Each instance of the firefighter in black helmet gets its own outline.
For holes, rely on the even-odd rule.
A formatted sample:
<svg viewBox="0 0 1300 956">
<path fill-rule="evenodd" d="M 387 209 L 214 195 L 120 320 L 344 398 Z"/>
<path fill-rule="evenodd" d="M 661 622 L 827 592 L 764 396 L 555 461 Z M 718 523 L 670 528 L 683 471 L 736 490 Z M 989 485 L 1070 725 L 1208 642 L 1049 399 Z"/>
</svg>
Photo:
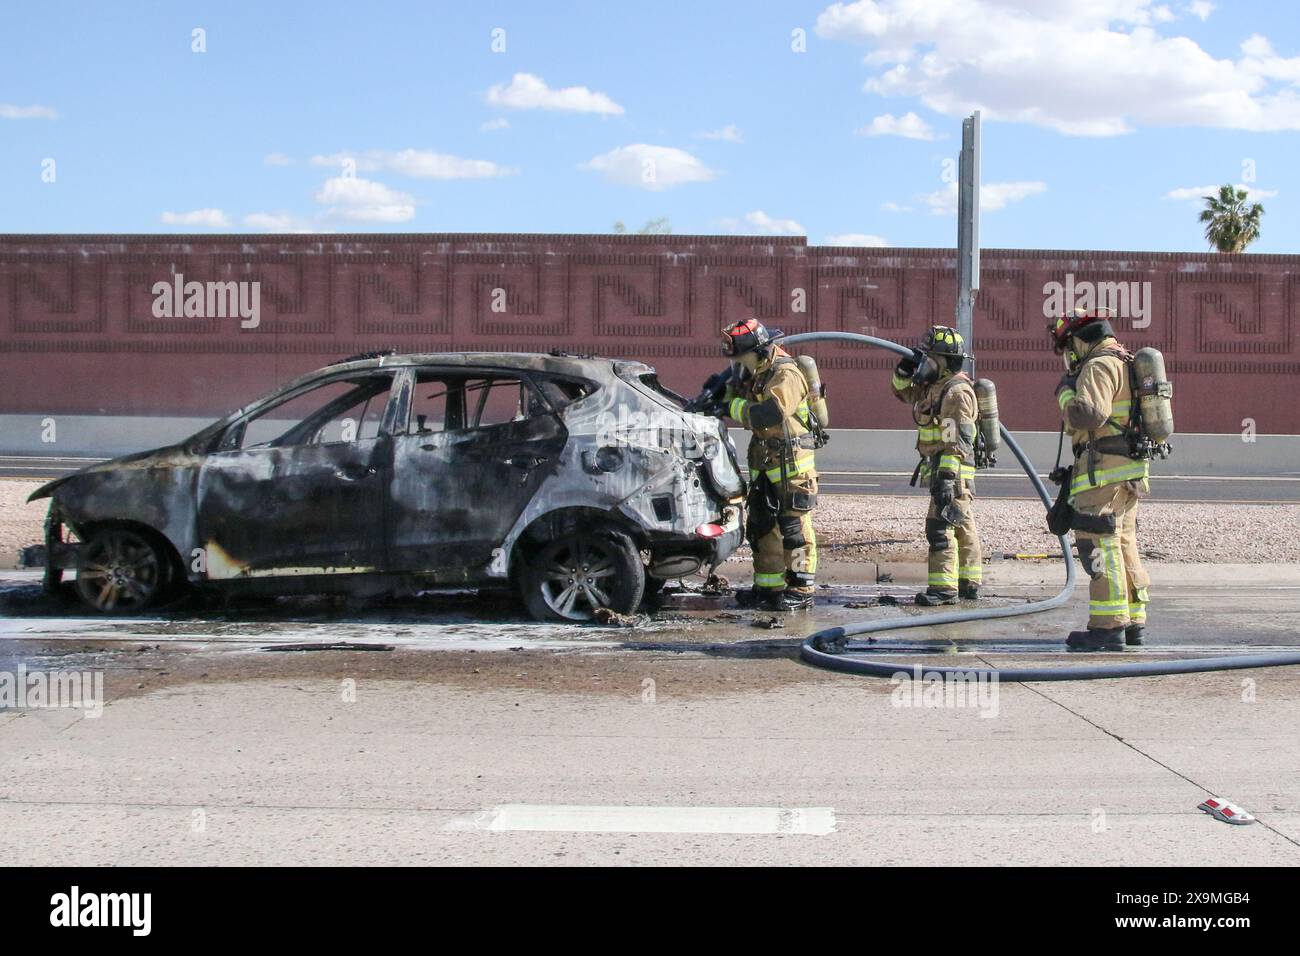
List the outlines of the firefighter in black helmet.
<svg viewBox="0 0 1300 956">
<path fill-rule="evenodd" d="M 1054 320 L 1049 329 L 1054 351 L 1063 357 L 1067 370 L 1057 387 L 1056 397 L 1075 455 L 1068 493 L 1074 516 L 1072 523 L 1079 557 L 1090 576 L 1088 629 L 1069 633 L 1067 644 L 1081 650 L 1117 650 L 1143 644 L 1150 580 L 1141 562 L 1136 536 L 1138 504 L 1149 492 L 1149 461 L 1131 456 L 1127 433 L 1135 397 L 1128 364 L 1132 357 L 1116 338 L 1108 309 L 1077 309 Z"/>
<path fill-rule="evenodd" d="M 747 537 L 753 552 L 754 580 L 752 590 L 736 595 L 740 605 L 781 612 L 812 607 L 818 554 L 811 516 L 816 503 L 817 477 L 809 412 L 810 388 L 795 359 L 777 345 L 769 331 L 753 317 L 722 329 L 723 351 L 733 362 L 732 380 L 724 397 L 725 414 L 752 433 L 748 451 L 750 490 L 747 505 Z"/>
<path fill-rule="evenodd" d="M 973 384 L 963 368 L 968 357 L 961 336 L 952 327 L 934 326 L 919 347 L 897 364 L 891 386 L 897 398 L 912 405 L 917 429 L 916 448 L 921 458 L 911 480 L 930 489 L 931 501 L 925 522 L 925 533 L 929 548 L 927 588 L 914 599 L 920 605 L 956 604 L 959 599 L 977 600 L 982 577 L 982 548 L 973 513 L 974 477 L 974 449 L 979 410 Z"/>
</svg>

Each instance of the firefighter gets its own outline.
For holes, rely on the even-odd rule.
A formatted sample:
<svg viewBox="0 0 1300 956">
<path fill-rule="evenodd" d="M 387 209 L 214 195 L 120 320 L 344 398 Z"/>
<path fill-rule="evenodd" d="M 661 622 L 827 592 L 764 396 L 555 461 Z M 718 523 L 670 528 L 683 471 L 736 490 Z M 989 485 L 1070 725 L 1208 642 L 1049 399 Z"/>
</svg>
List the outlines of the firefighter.
<svg viewBox="0 0 1300 956">
<path fill-rule="evenodd" d="M 1138 502 L 1149 492 L 1149 461 L 1131 458 L 1126 435 L 1133 399 L 1128 367 L 1131 356 L 1117 341 L 1106 310 L 1077 310 L 1054 321 L 1050 328 L 1054 351 L 1063 356 L 1067 370 L 1056 389 L 1056 398 L 1075 454 L 1068 500 L 1074 511 L 1073 526 L 1079 559 L 1090 576 L 1088 629 L 1071 633 L 1066 642 L 1073 648 L 1114 650 L 1142 644 L 1147 612 L 1149 579 L 1140 560 L 1136 539 Z"/>
<path fill-rule="evenodd" d="M 973 510 L 974 480 L 974 452 L 978 415 L 978 406 L 973 384 L 963 369 L 967 358 L 961 337 L 952 327 L 934 326 L 920 346 L 897 363 L 891 383 L 896 397 L 912 406 L 917 429 L 916 449 L 921 457 L 911 481 L 930 489 L 931 499 L 925 522 L 925 534 L 929 549 L 927 589 L 915 596 L 915 603 L 924 606 L 956 604 L 958 599 L 977 600 L 982 579 L 982 550 Z"/>
<path fill-rule="evenodd" d="M 751 591 L 736 594 L 739 605 L 778 612 L 812 608 L 818 548 L 811 518 L 816 503 L 817 479 L 809 404 L 809 385 L 796 360 L 781 348 L 762 324 L 751 318 L 722 329 L 723 351 L 733 362 L 733 372 L 723 400 L 722 413 L 752 432 L 748 452 L 750 487 L 747 505 L 746 535 L 753 552 L 754 580 Z"/>
</svg>

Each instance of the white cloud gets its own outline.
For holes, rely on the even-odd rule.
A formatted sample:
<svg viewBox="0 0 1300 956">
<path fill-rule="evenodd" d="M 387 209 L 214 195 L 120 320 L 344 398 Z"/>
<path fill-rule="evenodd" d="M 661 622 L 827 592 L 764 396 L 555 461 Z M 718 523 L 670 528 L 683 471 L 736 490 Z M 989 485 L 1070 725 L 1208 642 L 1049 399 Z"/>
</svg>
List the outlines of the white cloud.
<svg viewBox="0 0 1300 956">
<path fill-rule="evenodd" d="M 313 166 L 347 168 L 350 163 L 352 172 L 374 172 L 384 170 L 416 178 L 444 180 L 491 178 L 516 174 L 518 170 L 499 165 L 491 161 L 468 159 L 427 150 L 406 149 L 396 152 L 371 150 L 360 153 L 343 152 L 312 156 L 310 162 Z"/>
<path fill-rule="evenodd" d="M 717 130 L 703 131 L 697 134 L 698 138 L 709 140 L 730 142 L 739 144 L 744 142 L 743 134 L 739 128 L 734 124 L 730 124 Z"/>
<path fill-rule="evenodd" d="M 508 119 L 504 117 L 497 117 L 481 124 L 479 128 L 483 132 L 490 132 L 509 128 L 510 125 Z"/>
<path fill-rule="evenodd" d="M 955 118 L 981 108 L 985 119 L 1029 123 L 1071 135 L 1108 136 L 1129 132 L 1140 126 L 1196 126 L 1262 131 L 1300 128 L 1300 57 L 1279 58 L 1257 41 L 1243 44 L 1238 59 L 1215 58 L 1188 37 L 1161 34 L 1162 7 L 1147 0 L 1054 0 L 1031 3 L 1020 0 L 860 0 L 832 4 L 819 15 L 816 30 L 822 37 L 866 43 L 871 49 L 864 61 L 874 70 L 864 89 L 881 95 L 918 97 L 930 110 Z"/>
<path fill-rule="evenodd" d="M 603 93 L 595 92 L 583 86 L 576 86 L 552 89 L 538 76 L 523 72 L 514 74 L 508 85 L 496 84 L 488 90 L 487 99 L 490 104 L 505 108 L 524 110 L 535 109 L 575 112 L 587 112 L 605 115 L 622 115 L 625 109 Z"/>
<path fill-rule="evenodd" d="M 999 211 L 1010 204 L 1046 191 L 1047 185 L 1040 181 L 1018 181 L 1012 182 L 982 184 L 980 190 L 980 213 Z M 950 183 L 946 188 L 920 196 L 920 201 L 928 207 L 931 213 L 938 215 L 954 215 L 958 208 L 958 187 L 956 183 Z"/>
<path fill-rule="evenodd" d="M 1177 188 L 1167 192 L 1165 198 L 1176 200 L 1189 200 L 1200 201 L 1207 196 L 1217 196 L 1222 184 Z M 1279 195 L 1277 190 L 1264 190 L 1239 183 L 1233 185 L 1236 190 L 1246 190 L 1248 200 L 1254 201 Z"/>
<path fill-rule="evenodd" d="M 21 106 L 5 103 L 0 103 L 0 118 L 17 120 L 26 119 L 57 119 L 58 114 L 54 109 L 39 105 Z"/>
<path fill-rule="evenodd" d="M 1271 79 L 1285 81 L 1293 84 L 1300 84 L 1300 57 L 1287 59 L 1277 56 L 1268 40 L 1260 34 L 1253 34 L 1239 45 L 1246 58 L 1243 69 L 1266 80 Z"/>
<path fill-rule="evenodd" d="M 914 112 L 909 112 L 900 117 L 896 117 L 889 113 L 874 117 L 867 126 L 861 128 L 856 132 L 868 136 L 878 136 L 887 135 L 919 140 L 932 140 L 936 138 L 934 131 L 923 119 Z"/>
<path fill-rule="evenodd" d="M 691 154 L 676 148 L 643 144 L 634 144 L 617 148 L 593 158 L 578 167 L 601 173 L 607 181 L 657 191 L 687 183 L 709 181 L 717 175 Z"/>
<path fill-rule="evenodd" d="M 913 211 L 912 207 L 903 205 L 892 201 L 887 201 L 882 204 L 882 208 L 886 211 L 898 213 Z"/>
<path fill-rule="evenodd" d="M 244 216 L 242 222 L 245 227 L 261 231 L 281 233 L 301 233 L 318 231 L 314 225 L 289 213 L 281 212 L 275 213 L 255 212 Z"/>
<path fill-rule="evenodd" d="M 382 183 L 353 176 L 340 176 L 327 179 L 314 198 L 320 203 L 330 205 L 327 215 L 360 222 L 405 222 L 415 217 L 414 197 L 392 189 Z"/>
<path fill-rule="evenodd" d="M 884 238 L 876 235 L 859 233 L 845 233 L 843 234 L 833 234 L 826 237 L 826 245 L 835 246 L 876 247 L 888 247 L 888 243 Z"/>
<path fill-rule="evenodd" d="M 279 152 L 273 152 L 264 157 L 264 165 L 271 166 L 282 167 L 292 165 L 294 161 L 291 157 Z"/>
<path fill-rule="evenodd" d="M 745 214 L 741 220 L 725 219 L 720 222 L 730 231 L 746 231 L 754 234 L 767 235 L 806 235 L 806 230 L 800 223 L 792 219 L 783 219 L 772 217 L 760 209 Z"/>
<path fill-rule="evenodd" d="M 1202 21 L 1206 21 L 1216 6 L 1207 0 L 1194 0 L 1187 7 L 1188 12 Z"/>
<path fill-rule="evenodd" d="M 205 208 L 186 212 L 177 212 L 165 211 L 160 215 L 161 222 L 167 225 L 187 226 L 218 229 L 229 227 L 231 223 L 228 217 L 222 210 L 214 208 Z"/>
<path fill-rule="evenodd" d="M 409 149 L 387 156 L 387 168 L 404 175 L 419 178 L 442 180 L 488 178 L 511 175 L 517 171 L 486 160 L 466 159 L 446 154 Z"/>
</svg>

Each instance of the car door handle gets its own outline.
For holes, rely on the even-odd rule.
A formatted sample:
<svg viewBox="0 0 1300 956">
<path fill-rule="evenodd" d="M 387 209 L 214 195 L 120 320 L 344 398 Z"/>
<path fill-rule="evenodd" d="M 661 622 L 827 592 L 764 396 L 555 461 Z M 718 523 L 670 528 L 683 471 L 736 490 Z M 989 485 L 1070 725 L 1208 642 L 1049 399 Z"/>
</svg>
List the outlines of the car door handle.
<svg viewBox="0 0 1300 956">
<path fill-rule="evenodd" d="M 517 455 L 503 460 L 503 463 L 522 470 L 527 471 L 531 470 L 546 462 L 548 459 L 529 455 Z"/>
<path fill-rule="evenodd" d="M 337 478 L 346 481 L 357 481 L 375 474 L 377 470 L 373 467 L 354 465 L 352 466 L 342 466 L 336 469 L 334 473 Z"/>
</svg>

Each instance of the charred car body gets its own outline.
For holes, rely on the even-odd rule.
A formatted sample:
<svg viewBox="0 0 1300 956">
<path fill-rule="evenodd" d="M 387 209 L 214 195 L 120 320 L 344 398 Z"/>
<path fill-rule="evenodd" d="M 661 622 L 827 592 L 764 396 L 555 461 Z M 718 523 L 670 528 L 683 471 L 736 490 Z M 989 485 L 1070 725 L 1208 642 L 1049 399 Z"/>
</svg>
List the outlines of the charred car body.
<svg viewBox="0 0 1300 956">
<path fill-rule="evenodd" d="M 740 544 L 743 482 L 730 439 L 718 419 L 686 412 L 682 400 L 659 384 L 653 369 L 640 363 L 552 354 L 456 353 L 376 356 L 344 361 L 304 376 L 172 446 L 107 461 L 46 484 L 30 498 L 51 498 L 44 545 L 26 550 L 25 564 L 45 567 L 47 587 L 57 587 L 64 569 L 76 569 L 76 590 L 87 605 L 110 614 L 141 610 L 182 585 L 254 588 L 275 593 L 314 592 L 381 593 L 430 587 L 510 585 L 518 588 L 531 614 L 542 619 L 587 620 L 601 606 L 625 613 L 636 609 L 646 590 L 721 562 Z"/>
</svg>

